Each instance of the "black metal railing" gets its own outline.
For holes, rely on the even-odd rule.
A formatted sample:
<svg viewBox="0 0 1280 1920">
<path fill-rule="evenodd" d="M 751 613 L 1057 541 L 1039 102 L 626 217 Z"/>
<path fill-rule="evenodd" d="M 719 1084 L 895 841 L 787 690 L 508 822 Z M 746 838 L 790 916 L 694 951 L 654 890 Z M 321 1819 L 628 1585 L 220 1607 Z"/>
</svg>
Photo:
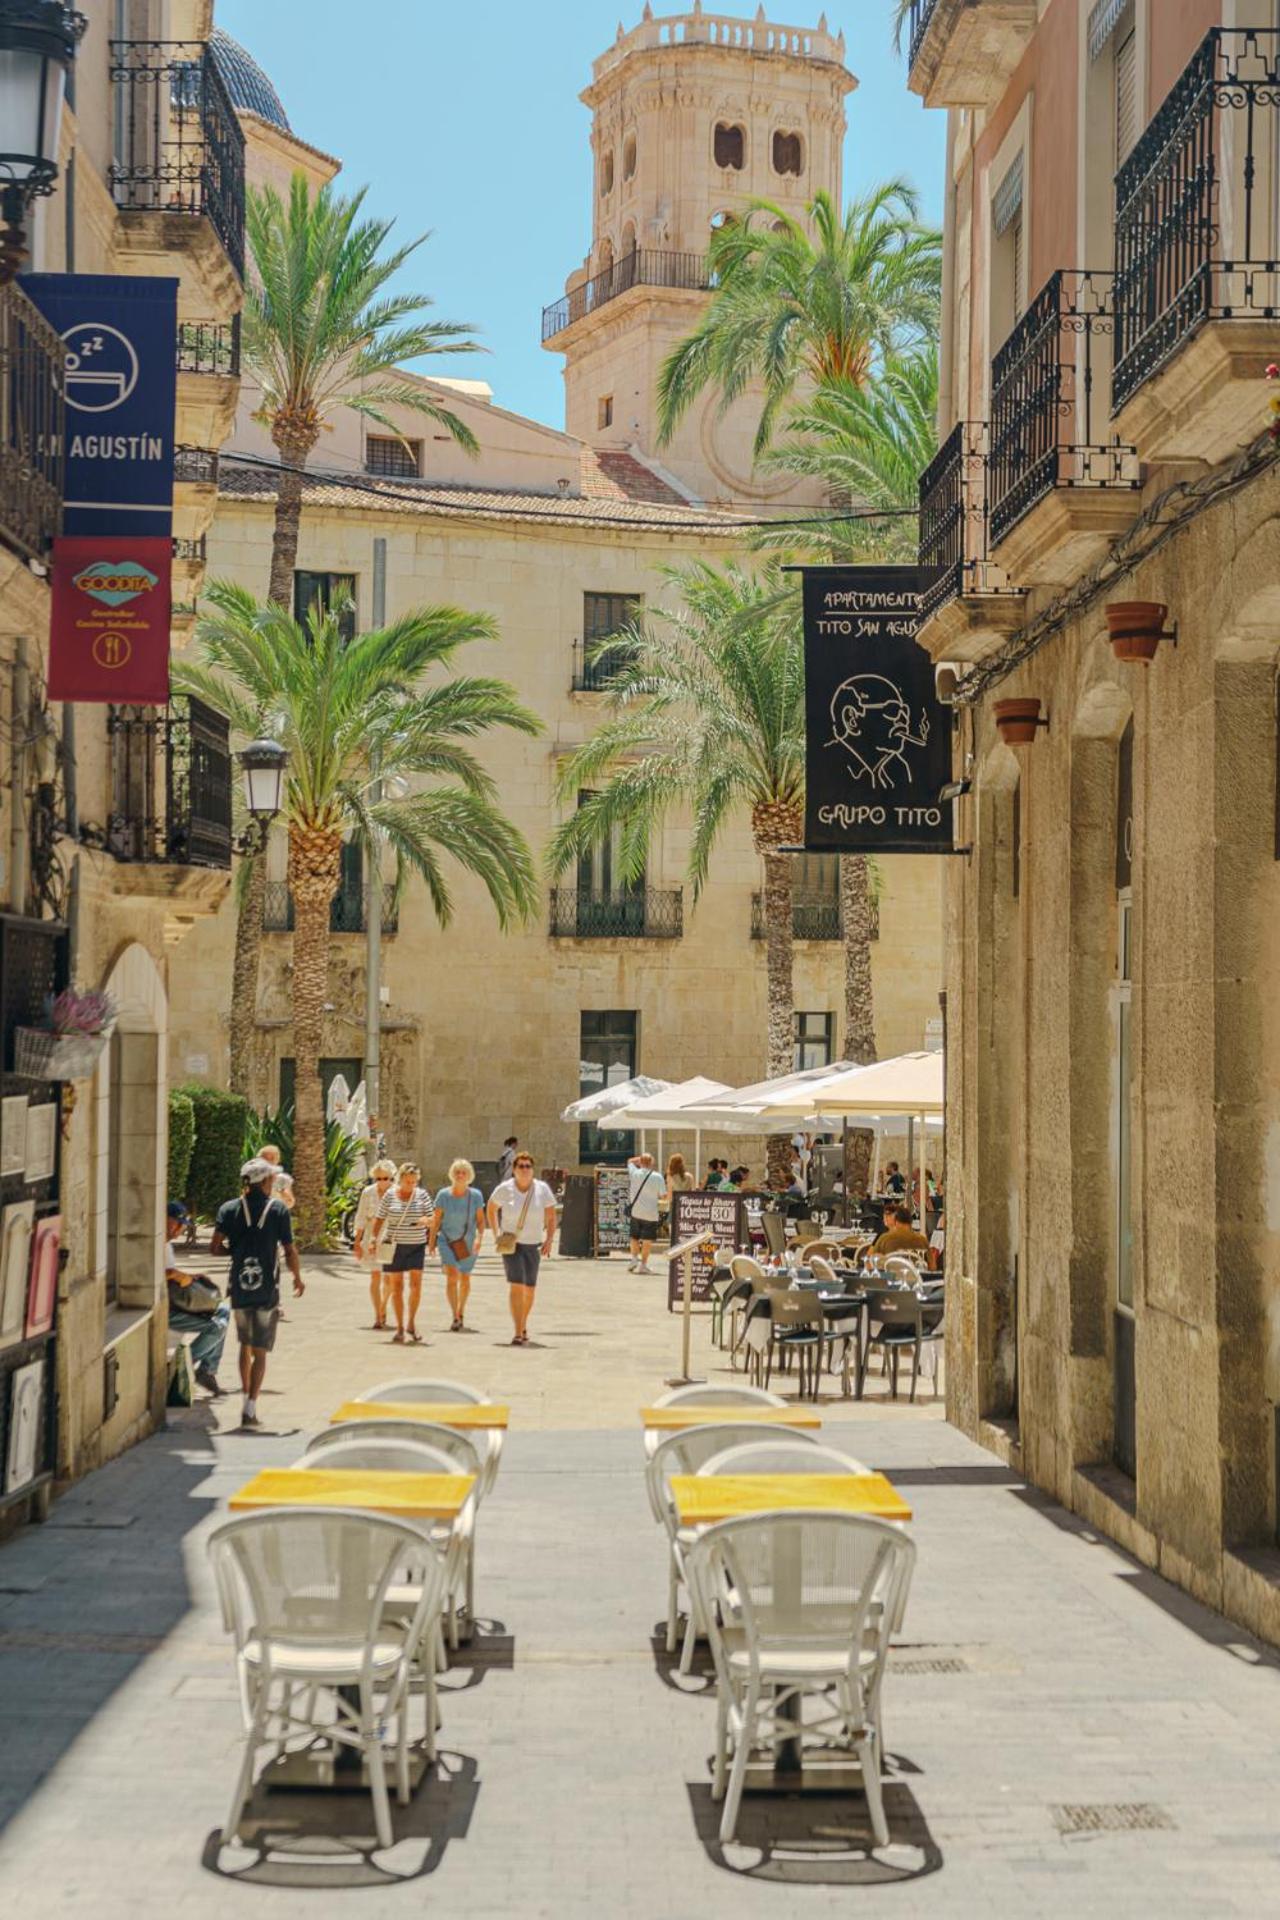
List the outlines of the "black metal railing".
<svg viewBox="0 0 1280 1920">
<path fill-rule="evenodd" d="M 908 48 L 908 68 L 914 66 L 940 0 L 912 0 L 909 17 L 907 38 Z"/>
<path fill-rule="evenodd" d="M 204 565 L 207 560 L 207 535 L 202 534 L 194 537 L 182 536 L 174 536 L 172 540 L 172 555 L 175 560 L 188 562 L 198 565 Z"/>
<path fill-rule="evenodd" d="M 59 379 L 64 357 L 61 339 L 17 283 L 0 286 L 0 539 L 28 559 L 44 559 L 61 526 L 64 477 L 65 405 Z"/>
<path fill-rule="evenodd" d="M 572 888 L 553 888 L 550 897 L 550 934 L 558 938 L 679 938 L 683 932 L 683 888 L 604 892 Z"/>
<path fill-rule="evenodd" d="M 106 831 L 106 849 L 118 860 L 229 869 L 232 849 L 232 765 L 228 719 L 193 696 L 174 696 L 167 709 L 129 706 L 109 706 L 106 721 L 110 756 L 111 808 Z"/>
<path fill-rule="evenodd" d="M 632 250 L 543 310 L 541 339 L 544 343 L 613 299 L 638 286 L 706 291 L 711 285 L 705 254 L 693 252 L 676 252 L 645 248 Z"/>
<path fill-rule="evenodd" d="M 991 541 L 997 545 L 1034 506 L 1056 488 L 1132 488 L 1139 484 L 1135 449 L 1099 438 L 1107 411 L 1113 329 L 1113 275 L 1088 271 L 1058 271 L 1035 298 L 993 361 L 988 487 Z"/>
<path fill-rule="evenodd" d="M 574 640 L 571 690 L 579 692 L 600 692 L 609 690 L 618 673 L 629 663 L 630 654 L 626 643 L 618 643 L 616 636 L 601 636 L 588 640 Z"/>
<path fill-rule="evenodd" d="M 1116 353 L 1112 405 L 1118 411 L 1208 320 L 1275 320 L 1280 314 L 1280 262 L 1274 211 L 1280 148 L 1280 30 L 1269 28 L 1213 28 L 1165 100 L 1116 177 Z"/>
<path fill-rule="evenodd" d="M 237 377 L 241 369 L 241 316 L 237 313 L 228 323 L 184 322 L 178 328 L 176 364 L 178 373 Z"/>
<path fill-rule="evenodd" d="M 956 597 L 1009 590 L 989 559 L 988 459 L 988 428 L 984 422 L 958 422 L 919 481 L 919 537 L 918 560 L 921 571 L 921 619 L 928 619 L 941 606 Z"/>
<path fill-rule="evenodd" d="M 843 938 L 842 914 L 838 897 L 793 898 L 792 913 L 792 931 L 794 940 L 813 941 L 837 941 Z M 758 940 L 765 938 L 763 893 L 754 891 L 751 900 L 751 939 Z M 869 938 L 877 941 L 880 932 L 878 903 L 869 903 Z"/>
<path fill-rule="evenodd" d="M 218 478 L 218 456 L 216 451 L 188 445 L 176 445 L 175 450 L 174 479 L 176 483 L 216 485 Z"/>
<path fill-rule="evenodd" d="M 363 933 L 368 929 L 364 887 L 341 886 L 330 903 L 330 931 L 335 934 Z M 293 932 L 295 924 L 294 901 L 287 881 L 269 881 L 265 887 L 263 921 L 264 931 Z M 384 888 L 381 928 L 383 933 L 394 936 L 398 931 L 398 910 L 395 885 L 387 883 Z"/>
<path fill-rule="evenodd" d="M 114 158 L 109 172 L 113 198 L 121 210 L 202 216 L 209 220 L 238 276 L 244 272 L 245 138 L 209 45 L 200 41 L 111 41 L 110 73 L 115 95 Z"/>
</svg>

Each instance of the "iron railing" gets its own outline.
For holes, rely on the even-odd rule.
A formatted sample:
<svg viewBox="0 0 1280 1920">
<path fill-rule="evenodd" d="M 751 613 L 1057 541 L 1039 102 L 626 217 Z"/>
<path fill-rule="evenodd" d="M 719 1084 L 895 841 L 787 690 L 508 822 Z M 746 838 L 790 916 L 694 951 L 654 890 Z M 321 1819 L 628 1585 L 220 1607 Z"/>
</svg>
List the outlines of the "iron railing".
<svg viewBox="0 0 1280 1920">
<path fill-rule="evenodd" d="M 367 929 L 365 889 L 341 886 L 330 903 L 330 931 L 335 934 L 364 933 Z M 263 926 L 265 931 L 294 931 L 295 922 L 294 898 L 286 881 L 268 881 L 264 896 Z M 381 927 L 383 933 L 394 936 L 398 931 L 398 909 L 395 885 L 388 882 L 384 887 Z"/>
<path fill-rule="evenodd" d="M 601 692 L 609 690 L 615 678 L 628 662 L 628 653 L 625 644 L 617 645 L 616 636 L 600 636 L 590 640 L 574 639 L 571 690 L 579 692 Z"/>
<path fill-rule="evenodd" d="M 792 913 L 792 931 L 794 940 L 813 941 L 837 941 L 843 938 L 843 925 L 839 898 L 825 897 L 793 898 Z M 763 894 L 757 891 L 752 894 L 750 935 L 753 940 L 763 939 L 765 934 Z M 869 906 L 869 938 L 877 940 L 880 932 L 878 904 L 872 902 Z"/>
<path fill-rule="evenodd" d="M 229 323 L 188 322 L 180 324 L 178 331 L 176 364 L 178 373 L 238 377 L 241 369 L 241 317 L 238 312 Z"/>
<path fill-rule="evenodd" d="M 1213 28 L 1116 175 L 1116 359 L 1111 408 L 1118 411 L 1208 320 L 1275 320 L 1280 314 L 1280 262 L 1274 211 L 1280 155 L 1280 30 L 1269 28 Z"/>
<path fill-rule="evenodd" d="M 230 869 L 232 848 L 232 765 L 228 719 L 193 696 L 174 696 L 167 709 L 131 706 L 109 706 L 106 721 L 110 756 L 111 808 L 106 831 L 106 849 L 118 860 Z"/>
<path fill-rule="evenodd" d="M 541 339 L 544 343 L 618 296 L 640 285 L 700 291 L 711 287 L 705 254 L 643 248 L 632 250 L 543 310 Z"/>
<path fill-rule="evenodd" d="M 114 156 L 109 174 L 115 204 L 124 211 L 203 216 L 209 220 L 238 276 L 244 277 L 245 139 L 209 44 L 197 41 L 111 41 L 110 75 L 115 95 Z"/>
<path fill-rule="evenodd" d="M 907 38 L 908 42 L 908 69 L 914 66 L 940 0 L 912 0 L 909 17 Z"/>
<path fill-rule="evenodd" d="M 218 485 L 218 453 L 213 450 L 187 445 L 176 445 L 175 450 L 174 477 L 176 483 Z"/>
<path fill-rule="evenodd" d="M 172 555 L 175 560 L 184 561 L 203 566 L 207 560 L 207 535 L 202 534 L 198 536 L 174 536 L 172 540 Z"/>
<path fill-rule="evenodd" d="M 64 479 L 65 405 L 59 379 L 64 357 L 61 339 L 18 284 L 0 285 L 0 539 L 28 559 L 43 559 L 61 526 Z"/>
<path fill-rule="evenodd" d="M 1111 337 L 1114 329 L 1111 273 L 1058 271 L 1032 302 L 993 362 L 988 492 L 992 543 L 997 545 L 1039 501 L 1057 488 L 1135 488 L 1139 482 L 1135 449 L 1095 437 L 1106 411 L 1104 386 L 1109 382 Z"/>
<path fill-rule="evenodd" d="M 683 888 L 606 892 L 573 888 L 553 888 L 550 897 L 550 934 L 562 938 L 679 938 L 683 932 Z"/>
<path fill-rule="evenodd" d="M 988 428 L 984 422 L 958 422 L 919 481 L 919 537 L 918 560 L 921 571 L 921 620 L 929 618 L 941 606 L 959 596 L 992 594 L 1011 590 L 989 556 L 988 459 Z"/>
</svg>

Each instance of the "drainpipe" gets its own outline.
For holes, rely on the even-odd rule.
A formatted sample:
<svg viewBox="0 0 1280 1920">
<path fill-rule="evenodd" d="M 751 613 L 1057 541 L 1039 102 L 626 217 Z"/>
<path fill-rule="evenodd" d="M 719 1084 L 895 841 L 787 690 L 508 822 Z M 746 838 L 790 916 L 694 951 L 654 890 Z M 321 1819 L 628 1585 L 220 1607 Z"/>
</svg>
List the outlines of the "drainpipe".
<svg viewBox="0 0 1280 1920">
<path fill-rule="evenodd" d="M 30 880 L 30 827 L 27 806 L 27 780 L 28 734 L 30 723 L 30 678 L 28 641 L 20 636 L 16 641 L 11 683 L 12 699 L 10 887 L 9 892 L 13 913 L 23 916 L 28 912 Z"/>
<path fill-rule="evenodd" d="M 366 879 L 366 1001 L 364 1067 L 367 1108 L 371 1133 L 376 1142 L 381 1120 L 380 1061 L 382 901 L 381 852 L 379 836 L 375 835 L 368 852 Z M 386 617 L 386 538 L 374 538 L 371 600 L 372 622 L 375 629 L 384 625 Z M 371 763 L 374 779 L 371 797 L 376 802 L 380 796 L 376 759 Z"/>
</svg>

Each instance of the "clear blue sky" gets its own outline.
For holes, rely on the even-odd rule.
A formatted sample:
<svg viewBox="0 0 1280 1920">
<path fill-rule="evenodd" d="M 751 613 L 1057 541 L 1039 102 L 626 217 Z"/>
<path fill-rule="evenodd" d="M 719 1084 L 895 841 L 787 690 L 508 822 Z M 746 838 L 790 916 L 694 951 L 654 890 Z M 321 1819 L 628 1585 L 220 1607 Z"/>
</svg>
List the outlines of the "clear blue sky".
<svg viewBox="0 0 1280 1920">
<path fill-rule="evenodd" d="M 561 295 L 565 275 L 584 258 L 590 236 L 589 115 L 576 96 L 589 79 L 591 60 L 613 40 L 619 17 L 628 30 L 639 21 L 643 0 L 475 0 L 463 5 L 427 0 L 216 0 L 217 23 L 243 44 L 270 76 L 298 135 L 342 159 L 347 188 L 369 185 L 368 208 L 394 220 L 405 239 L 429 228 L 433 236 L 405 269 L 405 284 L 433 295 L 439 317 L 474 323 L 490 353 L 432 363 L 431 370 L 489 379 L 499 404 L 558 426 L 563 425 L 561 359 L 538 346 L 541 307 Z M 890 0 L 826 0 L 831 30 L 845 29 L 848 65 L 861 84 L 849 98 L 845 174 L 847 196 L 896 172 L 911 178 L 922 193 L 926 216 L 940 221 L 946 116 L 924 111 L 891 47 Z M 791 24 L 816 24 L 824 0 L 779 0 L 770 15 Z M 723 11 L 750 16 L 756 0 L 738 0 Z M 679 11 L 677 4 L 654 4 L 656 13 Z"/>
</svg>

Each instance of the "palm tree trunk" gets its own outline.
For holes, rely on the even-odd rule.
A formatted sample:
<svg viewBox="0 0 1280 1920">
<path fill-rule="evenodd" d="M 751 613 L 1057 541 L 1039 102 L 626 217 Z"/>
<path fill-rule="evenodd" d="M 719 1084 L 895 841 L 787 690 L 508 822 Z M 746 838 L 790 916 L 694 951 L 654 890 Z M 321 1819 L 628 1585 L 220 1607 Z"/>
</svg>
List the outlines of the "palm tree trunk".
<svg viewBox="0 0 1280 1920">
<path fill-rule="evenodd" d="M 766 948 L 767 1002 L 767 1074 L 770 1079 L 792 1072 L 794 1059 L 793 924 L 793 892 L 791 856 L 779 853 L 775 846 L 763 851 L 764 878 L 763 917 Z M 788 1134 L 770 1135 L 767 1144 L 767 1185 L 779 1192 L 789 1183 L 791 1148 Z"/>
<path fill-rule="evenodd" d="M 290 827 L 288 876 L 294 899 L 292 1006 L 296 1082 L 294 1171 L 298 1200 L 295 1231 L 302 1247 L 315 1250 L 324 1247 L 326 1203 L 324 1101 L 320 1075 L 330 938 L 330 905 L 339 885 L 341 838 L 334 830 L 304 825 Z"/>
<path fill-rule="evenodd" d="M 856 1065 L 872 1064 L 877 1057 L 870 945 L 872 920 L 872 902 L 867 857 L 845 853 L 839 860 L 842 934 L 845 966 L 845 1057 Z M 865 1127 L 845 1131 L 844 1182 L 846 1195 L 864 1194 L 869 1184 L 873 1136 Z"/>
<path fill-rule="evenodd" d="M 229 1030 L 231 1091 L 253 1102 L 253 1046 L 266 885 L 266 854 L 247 855 L 245 872 L 238 899 Z"/>
<path fill-rule="evenodd" d="M 284 417 L 278 417 L 272 427 L 272 437 L 281 458 L 281 468 L 278 475 L 268 598 L 292 614 L 294 597 L 294 578 L 299 540 L 303 490 L 302 470 L 316 441 L 316 432 L 300 428 Z"/>
</svg>

